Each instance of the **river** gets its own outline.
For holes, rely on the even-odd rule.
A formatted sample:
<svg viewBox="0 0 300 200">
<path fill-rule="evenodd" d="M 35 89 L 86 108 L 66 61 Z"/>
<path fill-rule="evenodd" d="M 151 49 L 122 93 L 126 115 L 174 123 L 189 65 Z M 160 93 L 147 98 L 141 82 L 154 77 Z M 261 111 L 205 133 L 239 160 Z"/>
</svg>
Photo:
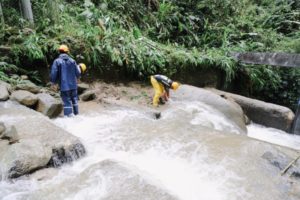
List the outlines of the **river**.
<svg viewBox="0 0 300 200">
<path fill-rule="evenodd" d="M 52 178 L 40 180 L 25 177 L 12 181 L 0 181 L 0 197 L 4 200 L 38 200 L 42 199 L 91 200 L 97 199 L 114 200 L 120 199 L 128 200 L 169 199 L 192 200 L 237 200 L 294 199 L 288 195 L 287 183 L 261 158 L 261 153 L 272 146 L 256 140 L 261 140 L 300 150 L 300 137 L 286 134 L 280 131 L 253 124 L 248 125 L 248 136 L 256 139 L 250 139 L 244 135 L 239 135 L 237 130 L 233 124 L 214 108 L 198 102 L 172 102 L 176 104 L 176 109 L 165 110 L 159 120 L 154 119 L 151 114 L 134 109 L 118 107 L 114 107 L 103 109 L 95 109 L 72 118 L 57 118 L 52 122 L 82 139 L 87 151 L 87 155 L 71 164 L 67 164 L 55 171 Z"/>
</svg>

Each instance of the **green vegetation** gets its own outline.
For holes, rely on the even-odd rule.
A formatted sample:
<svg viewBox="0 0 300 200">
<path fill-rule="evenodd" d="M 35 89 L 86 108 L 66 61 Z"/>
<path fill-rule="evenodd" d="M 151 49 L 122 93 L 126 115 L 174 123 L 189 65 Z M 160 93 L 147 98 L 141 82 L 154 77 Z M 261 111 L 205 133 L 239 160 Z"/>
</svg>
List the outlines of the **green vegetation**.
<svg viewBox="0 0 300 200">
<path fill-rule="evenodd" d="M 206 0 L 104 0 L 100 1 L 94 0 L 78 0 L 74 1 L 64 0 L 58 0 L 50 1 L 46 0 L 32 1 L 32 5 L 35 23 L 35 27 L 30 29 L 30 24 L 20 16 L 18 0 L 2 0 L 5 25 L 0 33 L 0 39 L 1 45 L 13 47 L 12 53 L 8 56 L 0 56 L 0 60 L 25 68 L 35 62 L 43 63 L 44 67 L 51 64 L 56 55 L 56 48 L 61 43 L 67 43 L 71 48 L 71 52 L 77 61 L 87 63 L 89 67 L 103 71 L 111 69 L 123 70 L 132 77 L 142 79 L 153 73 L 161 73 L 171 76 L 175 75 L 179 70 L 205 68 L 214 68 L 222 70 L 225 75 L 224 87 L 229 86 L 241 74 L 249 79 L 250 91 L 248 95 L 291 107 L 296 103 L 300 93 L 300 69 L 282 69 L 264 66 L 252 66 L 242 65 L 233 60 L 229 55 L 230 52 L 246 52 L 250 51 L 263 52 L 281 52 L 300 53 L 300 2 L 296 0 Z M 0 79 L 8 79 L 6 71 L 0 68 Z"/>
</svg>

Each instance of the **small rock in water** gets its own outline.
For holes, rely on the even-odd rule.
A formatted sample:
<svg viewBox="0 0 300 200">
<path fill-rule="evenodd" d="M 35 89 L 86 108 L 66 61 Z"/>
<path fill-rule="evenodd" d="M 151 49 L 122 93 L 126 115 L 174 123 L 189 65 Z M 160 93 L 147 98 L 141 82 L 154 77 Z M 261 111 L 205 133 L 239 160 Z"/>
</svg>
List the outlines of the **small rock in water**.
<svg viewBox="0 0 300 200">
<path fill-rule="evenodd" d="M 155 119 L 160 119 L 161 117 L 161 112 L 156 112 L 154 113 Z"/>
</svg>

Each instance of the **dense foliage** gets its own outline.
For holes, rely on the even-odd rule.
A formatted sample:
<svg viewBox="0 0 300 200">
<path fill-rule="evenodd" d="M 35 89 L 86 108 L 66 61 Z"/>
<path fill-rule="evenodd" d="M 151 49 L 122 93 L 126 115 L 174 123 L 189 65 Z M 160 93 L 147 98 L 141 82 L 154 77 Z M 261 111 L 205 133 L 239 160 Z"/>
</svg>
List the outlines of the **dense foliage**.
<svg viewBox="0 0 300 200">
<path fill-rule="evenodd" d="M 91 67 L 103 70 L 110 68 L 121 68 L 136 77 L 143 78 L 154 73 L 161 73 L 172 76 L 180 69 L 191 68 L 219 68 L 226 74 L 226 85 L 230 85 L 234 79 L 241 76 L 249 78 L 248 95 L 291 107 L 296 103 L 300 93 L 300 69 L 287 69 L 264 66 L 248 66 L 239 64 L 230 57 L 229 53 L 234 51 L 243 52 L 251 51 L 262 52 L 268 52 L 272 51 L 281 52 L 300 53 L 300 0 L 204 0 L 100 0 L 78 0 L 74 1 L 64 0 L 46 0 L 32 1 L 33 12 L 35 19 L 35 27 L 28 30 L 28 23 L 22 19 L 19 9 L 18 0 L 2 0 L 5 21 L 5 25 L 0 34 L 0 41 L 2 45 L 13 47 L 13 54 L 9 57 L 1 57 L 0 60 L 20 66 L 30 65 L 38 60 L 45 65 L 50 65 L 56 55 L 56 48 L 61 43 L 68 44 L 77 60 L 85 62 Z M 1 70 L 0 78 L 5 77 Z"/>
</svg>

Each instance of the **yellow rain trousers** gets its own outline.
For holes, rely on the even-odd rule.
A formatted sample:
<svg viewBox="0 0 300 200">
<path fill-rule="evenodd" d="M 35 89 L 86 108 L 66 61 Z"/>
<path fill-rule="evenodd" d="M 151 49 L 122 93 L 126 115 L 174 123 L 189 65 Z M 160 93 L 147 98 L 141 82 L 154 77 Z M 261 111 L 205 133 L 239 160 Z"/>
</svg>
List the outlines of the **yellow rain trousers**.
<svg viewBox="0 0 300 200">
<path fill-rule="evenodd" d="M 162 84 L 157 81 L 152 75 L 150 78 L 151 79 L 151 83 L 155 91 L 155 94 L 153 98 L 153 106 L 157 107 L 158 105 L 159 99 L 164 92 L 164 88 Z"/>
</svg>

